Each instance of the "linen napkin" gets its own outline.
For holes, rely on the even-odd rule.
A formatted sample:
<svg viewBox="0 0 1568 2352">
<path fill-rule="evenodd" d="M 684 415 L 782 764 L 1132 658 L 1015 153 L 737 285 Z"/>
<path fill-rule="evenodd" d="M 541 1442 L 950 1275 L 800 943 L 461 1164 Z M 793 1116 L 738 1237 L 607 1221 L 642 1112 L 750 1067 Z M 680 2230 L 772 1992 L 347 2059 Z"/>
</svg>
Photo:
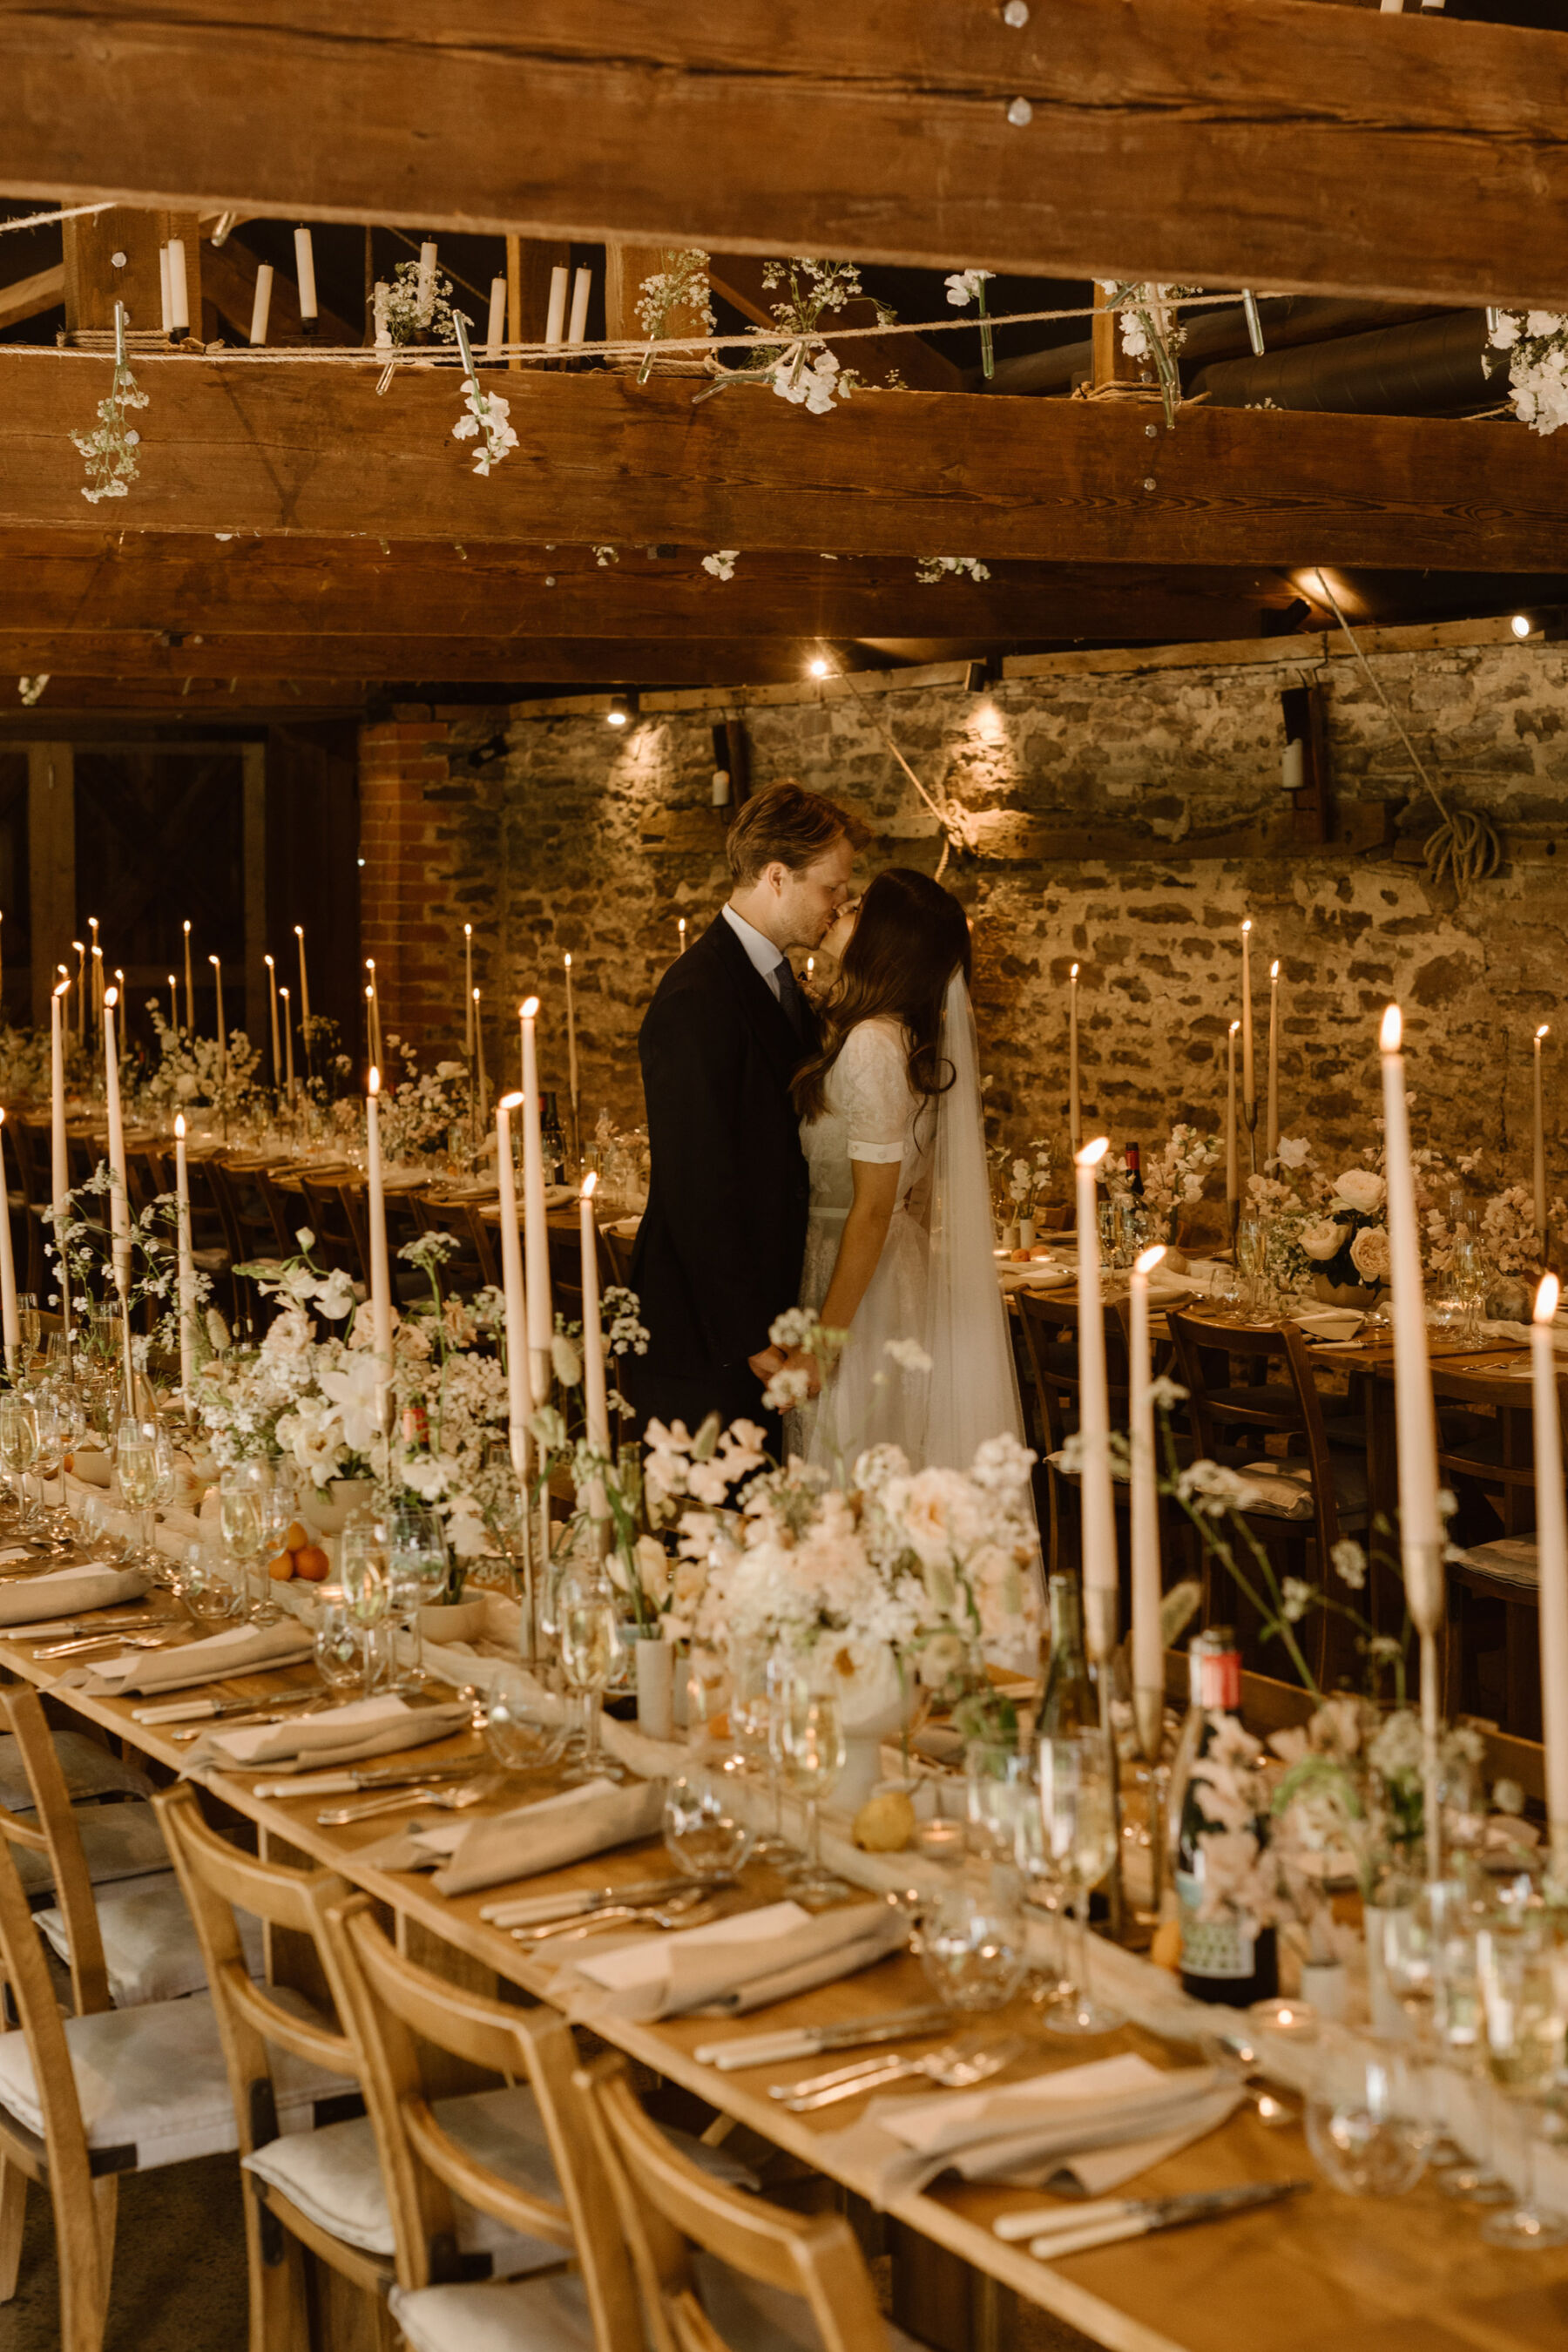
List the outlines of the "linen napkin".
<svg viewBox="0 0 1568 2352">
<path fill-rule="evenodd" d="M 1485 1319 L 1480 1326 L 1481 1333 L 1488 1338 L 1530 1346 L 1531 1338 L 1531 1326 L 1526 1323 L 1499 1319 Z M 1560 1317 L 1553 1324 L 1552 1329 L 1552 1347 L 1555 1351 L 1568 1351 L 1568 1323 Z"/>
<path fill-rule="evenodd" d="M 442 1862 L 432 1883 L 442 1895 L 452 1896 L 563 1867 L 571 1863 L 658 1833 L 665 1795 L 664 1782 L 637 1780 L 622 1784 L 600 1779 L 500 1816 L 468 1821 L 449 1819 L 415 1832 L 425 1861 Z"/>
<path fill-rule="evenodd" d="M 105 1561 L 78 1562 L 35 1577 L 0 1583 L 0 1627 L 33 1624 L 136 1601 L 148 1591 L 147 1578 L 140 1570 L 116 1568 Z"/>
<path fill-rule="evenodd" d="M 950 2168 L 967 2179 L 1057 2187 L 1066 2193 L 1100 2195 L 1226 2121 L 1243 2095 L 1240 2084 L 1209 2066 L 1163 2071 L 1135 2053 L 1124 2053 L 994 2088 L 876 2099 L 860 2123 L 837 2137 L 842 2146 L 878 2168 L 878 2194 L 896 2194 L 925 2184 Z"/>
<path fill-rule="evenodd" d="M 210 1765 L 227 1769 L 253 1769 L 264 1767 L 275 1773 L 288 1774 L 426 1746 L 448 1738 L 471 1725 L 471 1709 L 467 1702 L 416 1706 L 396 1695 L 386 1695 L 270 1724 L 206 1733 L 193 1750 L 190 1766 Z"/>
<path fill-rule="evenodd" d="M 270 1669 L 308 1658 L 313 1649 L 310 1631 L 293 1619 L 266 1628 L 237 1624 L 212 1636 L 160 1651 L 131 1652 L 96 1665 L 73 1669 L 60 1678 L 64 1684 L 86 1688 L 96 1696 L 175 1689 Z"/>
<path fill-rule="evenodd" d="M 738 2015 L 851 1973 L 904 1946 L 908 1937 L 908 1920 L 892 1906 L 880 1903 L 850 1905 L 815 1916 L 791 1900 L 694 1927 L 636 1939 L 576 1958 L 551 1988 L 568 1996 L 574 2017 L 614 2016 L 641 2021 L 711 2007 L 723 2013 Z"/>
<path fill-rule="evenodd" d="M 1464 1556 L 1469 1565 L 1488 1574 L 1519 1584 L 1534 1586 L 1539 1584 L 1539 1553 L 1536 1537 L 1499 1539 L 1468 1548 Z"/>
</svg>

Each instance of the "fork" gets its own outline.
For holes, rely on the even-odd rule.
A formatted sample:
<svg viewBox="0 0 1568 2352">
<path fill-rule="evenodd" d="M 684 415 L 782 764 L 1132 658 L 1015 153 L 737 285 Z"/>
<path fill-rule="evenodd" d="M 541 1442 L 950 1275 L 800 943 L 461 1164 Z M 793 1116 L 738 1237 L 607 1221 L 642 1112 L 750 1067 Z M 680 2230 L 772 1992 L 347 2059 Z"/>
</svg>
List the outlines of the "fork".
<svg viewBox="0 0 1568 2352">
<path fill-rule="evenodd" d="M 840 2070 L 836 2079 L 816 2078 L 816 2085 L 773 2086 L 773 2096 L 781 2096 L 787 2112 L 808 2112 L 859 2095 L 864 2091 L 921 2075 L 944 2088 L 971 2088 L 1001 2072 L 1029 2046 L 1023 2036 L 1011 2036 L 988 2043 L 973 2034 L 919 2059 L 903 2059 L 889 2064 L 866 2061 L 857 2071 Z"/>
<path fill-rule="evenodd" d="M 693 1890 L 690 1895 L 673 1896 L 659 1904 L 605 1906 L 586 1919 L 577 1919 L 543 1925 L 534 1928 L 513 1928 L 510 1936 L 530 1948 L 547 1940 L 573 1940 L 596 1933 L 601 1927 L 644 1922 L 667 1929 L 704 1924 L 715 1915 L 711 1897 L 704 1891 Z"/>
<path fill-rule="evenodd" d="M 464 1811 L 490 1794 L 500 1785 L 501 1774 L 481 1774 L 455 1787 L 409 1786 L 343 1805 L 326 1809 L 316 1815 L 319 1826 L 342 1826 L 383 1813 L 416 1808 L 432 1808 L 448 1811 Z"/>
</svg>

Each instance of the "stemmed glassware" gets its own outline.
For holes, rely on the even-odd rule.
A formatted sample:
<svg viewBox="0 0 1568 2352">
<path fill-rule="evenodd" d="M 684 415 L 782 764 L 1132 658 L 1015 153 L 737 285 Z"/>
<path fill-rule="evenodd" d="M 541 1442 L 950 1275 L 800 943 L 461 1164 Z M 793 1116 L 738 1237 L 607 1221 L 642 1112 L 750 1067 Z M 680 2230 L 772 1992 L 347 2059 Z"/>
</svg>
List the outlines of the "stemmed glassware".
<svg viewBox="0 0 1568 2352">
<path fill-rule="evenodd" d="M 618 1662 L 619 1612 L 609 1580 L 596 1560 L 580 1559 L 570 1563 L 562 1576 L 556 1596 L 563 1666 L 569 1687 L 584 1701 L 584 1745 L 581 1761 L 564 1777 L 574 1780 L 625 1778 L 621 1765 L 602 1754 L 600 1740 L 600 1699 L 616 1675 Z"/>
<path fill-rule="evenodd" d="M 17 1390 L 0 1393 L 0 1465 L 13 1486 L 17 1531 L 26 1537 L 33 1526 L 34 1516 L 26 1500 L 25 1481 L 38 1454 L 38 1437 L 33 1405 L 28 1397 Z"/>
<path fill-rule="evenodd" d="M 318 1591 L 313 1635 L 314 1659 L 324 1684 L 332 1693 L 345 1692 L 363 1677 L 361 1632 L 346 1592 L 341 1585 L 323 1586 Z"/>
<path fill-rule="evenodd" d="M 160 1424 L 154 1420 L 142 1420 L 128 1413 L 121 1416 L 116 1434 L 116 1473 L 121 1501 L 139 1519 L 139 1538 L 132 1558 L 136 1565 L 145 1567 L 157 1559 L 153 1539 L 153 1524 L 160 1469 L 159 1457 Z"/>
<path fill-rule="evenodd" d="M 340 1539 L 340 1580 L 353 1621 L 359 1629 L 363 1652 L 362 1694 L 369 1697 L 381 1679 L 378 1631 L 387 1615 L 390 1603 L 390 1567 L 388 1528 L 384 1518 L 369 1505 L 362 1505 L 351 1515 Z"/>
<path fill-rule="evenodd" d="M 1542 2211 L 1538 2202 L 1538 2148 L 1563 2122 L 1552 2095 L 1563 2077 L 1565 2028 L 1562 1955 L 1555 1952 L 1552 1922 L 1539 1915 L 1485 1925 L 1478 1938 L 1479 1972 L 1488 2063 L 1493 2086 L 1494 2168 L 1508 2139 L 1515 2140 L 1523 2191 L 1511 2206 L 1486 2214 L 1479 2233 L 1489 2244 L 1524 2249 L 1568 2244 L 1568 2220 Z"/>
<path fill-rule="evenodd" d="M 440 1516 L 431 1506 L 398 1500 L 387 1511 L 390 1612 L 395 1622 L 392 1634 L 394 1688 L 407 1695 L 422 1689 L 430 1679 L 422 1665 L 418 1612 L 424 1603 L 434 1601 L 447 1579 L 449 1567 L 445 1531 Z M 409 1656 L 400 1664 L 396 1653 L 399 1633 L 409 1640 Z"/>
<path fill-rule="evenodd" d="M 792 1892 L 807 1908 L 825 1907 L 848 1893 L 846 1884 L 825 1867 L 820 1857 L 819 1803 L 836 1787 L 846 1759 L 845 1736 L 837 1696 L 815 1687 L 808 1671 L 796 1665 L 780 1675 L 770 1717 L 770 1745 L 787 1790 L 804 1803 L 805 1822 L 802 1859 L 785 1874 Z"/>
<path fill-rule="evenodd" d="M 1073 2036 L 1109 2032 L 1123 2021 L 1121 2012 L 1093 2000 L 1090 1983 L 1089 1895 L 1110 1868 L 1116 1853 L 1115 1811 L 1110 1764 L 1102 1734 L 1092 1729 L 1066 1739 L 1042 1739 L 1038 1753 L 1038 1794 L 1044 1842 L 1043 1865 L 1072 1900 L 1075 1929 L 1066 1973 L 1070 1988 L 1045 2021 L 1051 2031 Z"/>
<path fill-rule="evenodd" d="M 255 1461 L 229 1465 L 222 1473 L 219 1488 L 220 1526 L 226 1548 L 238 1564 L 238 1584 L 250 1604 L 246 1612 L 254 1624 L 264 1625 L 275 1622 L 280 1613 L 265 1583 L 258 1598 L 250 1596 L 250 1580 L 255 1565 L 263 1559 L 268 1544 L 267 1471 L 264 1465 Z M 149 1499 L 156 1478 L 155 1445 L 150 1444 L 145 1449 L 147 1464 L 147 1489 Z"/>
<path fill-rule="evenodd" d="M 731 1689 L 730 1717 L 731 1732 L 744 1763 L 765 1774 L 772 1800 L 773 1827 L 752 1833 L 751 1858 L 771 1864 L 786 1860 L 795 1852 L 784 1832 L 782 1816 L 783 1791 L 780 1769 L 773 1754 L 770 1737 L 777 1682 L 789 1672 L 786 1660 L 771 1653 L 765 1641 L 736 1639 L 731 1645 Z"/>
</svg>

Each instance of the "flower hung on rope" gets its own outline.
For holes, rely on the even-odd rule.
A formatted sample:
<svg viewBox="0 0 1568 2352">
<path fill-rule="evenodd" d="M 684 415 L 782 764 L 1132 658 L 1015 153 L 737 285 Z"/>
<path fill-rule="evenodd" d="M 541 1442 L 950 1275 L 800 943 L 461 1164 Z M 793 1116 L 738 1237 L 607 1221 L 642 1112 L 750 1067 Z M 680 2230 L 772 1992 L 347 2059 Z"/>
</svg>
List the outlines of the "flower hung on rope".
<svg viewBox="0 0 1568 2352">
<path fill-rule="evenodd" d="M 518 445 L 518 436 L 510 424 L 510 404 L 503 396 L 485 392 L 480 385 L 474 366 L 467 332 L 467 321 L 462 313 L 454 313 L 453 320 L 466 373 L 465 397 L 466 414 L 452 426 L 453 437 L 466 439 L 482 436 L 482 446 L 477 452 L 472 471 L 484 477 Z"/>
<path fill-rule="evenodd" d="M 1152 362 L 1159 384 L 1168 426 L 1173 426 L 1182 394 L 1176 355 L 1186 337 L 1175 311 L 1176 301 L 1202 291 L 1199 288 L 1128 280 L 1107 287 L 1108 304 L 1119 314 L 1121 347 L 1128 357 Z"/>
<path fill-rule="evenodd" d="M 20 698 L 25 707 L 31 708 L 37 704 L 49 682 L 49 674 L 40 674 L 34 676 L 23 676 L 18 677 L 18 688 Z"/>
<path fill-rule="evenodd" d="M 826 317 L 864 295 L 856 264 L 797 257 L 763 264 L 763 287 L 781 298 L 769 305 L 778 329 L 756 328 L 758 350 L 738 368 L 727 369 L 713 362 L 717 380 L 694 396 L 700 402 L 733 383 L 766 383 L 778 396 L 821 415 L 862 386 L 865 380 L 852 368 L 843 367 L 823 341 L 822 323 Z M 879 324 L 892 324 L 896 314 L 879 301 L 876 306 Z"/>
<path fill-rule="evenodd" d="M 1507 352 L 1510 393 L 1515 414 L 1531 429 L 1545 437 L 1568 423 L 1568 316 L 1542 311 L 1488 311 L 1490 348 Z M 1484 362 L 1489 374 L 1495 362 Z"/>
<path fill-rule="evenodd" d="M 972 556 L 929 556 L 918 559 L 916 578 L 919 584 L 936 584 L 948 576 L 965 576 L 977 584 L 992 577 L 988 568 L 981 560 Z"/>
<path fill-rule="evenodd" d="M 81 493 L 89 503 L 128 496 L 128 483 L 139 476 L 137 454 L 141 435 L 128 423 L 129 412 L 149 406 L 148 395 L 141 391 L 126 360 L 123 305 L 115 303 L 116 355 L 110 393 L 98 407 L 99 426 L 89 435 L 71 434 L 72 441 L 88 464 L 89 485 Z"/>
<path fill-rule="evenodd" d="M 635 315 L 650 344 L 639 372 L 638 383 L 647 382 L 653 362 L 653 343 L 667 337 L 670 317 L 680 310 L 694 313 L 709 336 L 716 331 L 716 319 L 711 306 L 708 254 L 700 249 L 680 249 L 661 254 L 662 268 L 643 280 Z"/>
<path fill-rule="evenodd" d="M 949 305 L 965 309 L 972 299 L 977 300 L 981 336 L 983 373 L 987 381 L 994 376 L 994 354 L 991 327 L 986 313 L 985 285 L 994 273 L 981 268 L 971 268 L 947 276 L 944 281 Z"/>
<path fill-rule="evenodd" d="M 726 550 L 705 555 L 701 561 L 701 569 L 722 583 L 732 578 L 741 550 Z"/>
<path fill-rule="evenodd" d="M 394 347 L 456 340 L 456 315 L 451 308 L 452 280 L 437 274 L 429 279 L 428 295 L 421 283 L 421 263 L 415 257 L 396 264 L 382 310 L 378 310 L 378 330 L 384 322 L 386 338 Z"/>
<path fill-rule="evenodd" d="M 592 545 L 591 550 L 598 568 L 606 568 L 619 562 L 618 550 L 611 544 Z"/>
</svg>

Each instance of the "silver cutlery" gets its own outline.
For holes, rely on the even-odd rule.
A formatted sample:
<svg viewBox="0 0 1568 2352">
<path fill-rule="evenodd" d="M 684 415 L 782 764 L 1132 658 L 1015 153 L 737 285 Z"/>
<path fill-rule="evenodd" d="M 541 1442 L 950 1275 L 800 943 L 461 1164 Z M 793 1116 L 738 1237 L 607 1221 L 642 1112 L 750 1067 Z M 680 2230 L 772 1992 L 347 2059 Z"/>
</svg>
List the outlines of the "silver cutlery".
<svg viewBox="0 0 1568 2352">
<path fill-rule="evenodd" d="M 483 1907 L 480 1917 L 500 1929 L 525 1928 L 581 1919 L 609 1907 L 638 1906 L 665 1901 L 690 1891 L 693 1883 L 689 1875 L 680 1874 L 589 1890 L 564 1891 L 554 1896 L 514 1898 Z M 702 1882 L 709 1892 L 734 1884 L 733 1879 L 725 1878 Z"/>
<path fill-rule="evenodd" d="M 989 2043 L 974 2034 L 921 2058 L 897 2061 L 888 2066 L 875 2060 L 857 2068 L 839 2070 L 837 2076 L 817 2078 L 817 2085 L 771 2086 L 771 2093 L 791 2113 L 811 2112 L 893 2083 L 922 2076 L 943 2088 L 971 2088 L 1001 2072 L 1029 2046 L 1023 2037 L 1012 2036 Z"/>
<path fill-rule="evenodd" d="M 174 1646 L 172 1637 L 164 1634 L 108 1632 L 52 1643 L 34 1650 L 35 1660 L 56 1659 L 99 1648 L 118 1646 L 124 1649 L 149 1650 Z"/>
<path fill-rule="evenodd" d="M 941 2005 L 921 2005 L 877 2018 L 844 2021 L 836 2024 L 778 2029 L 773 2032 L 731 2036 L 699 2047 L 693 2053 L 700 2063 L 709 2063 L 724 2072 L 779 2063 L 839 2050 L 916 2039 L 945 2030 L 951 2023 L 951 2012 Z M 787 2090 L 801 2090 L 804 2084 L 793 2084 Z"/>
<path fill-rule="evenodd" d="M 48 1641 L 68 1636 L 86 1635 L 95 1631 L 127 1635 L 160 1629 L 184 1629 L 184 1620 L 170 1617 L 150 1617 L 141 1613 L 133 1617 L 95 1619 L 90 1617 L 50 1620 L 47 1624 L 4 1629 L 5 1638 L 15 1641 Z"/>
<path fill-rule="evenodd" d="M 1188 2192 L 1142 2200 L 1107 2199 L 1069 2206 L 1002 2216 L 993 2224 L 994 2233 L 1011 2242 L 1027 2236 L 1031 2255 L 1048 2261 L 1163 2230 L 1186 2226 L 1271 2204 L 1311 2188 L 1311 2181 L 1300 2179 Z"/>
<path fill-rule="evenodd" d="M 576 1940 L 597 1933 L 605 1927 L 643 1923 L 668 1929 L 705 1924 L 715 1916 L 716 1907 L 709 1890 L 693 1888 L 686 1897 L 677 1895 L 662 1903 L 607 1906 L 585 1919 L 563 1921 L 532 1928 L 521 1927 L 510 1929 L 511 1937 L 531 1949 L 545 1942 Z"/>
<path fill-rule="evenodd" d="M 438 1787 L 428 1780 L 321 1811 L 316 1817 L 320 1826 L 342 1826 L 384 1813 L 408 1809 L 433 1808 L 447 1811 L 462 1811 L 480 1801 L 501 1785 L 502 1775 L 494 1773 L 471 1778 L 455 1786 Z"/>
<path fill-rule="evenodd" d="M 330 1768 L 257 1783 L 252 1793 L 258 1798 L 342 1795 L 428 1785 L 471 1778 L 484 1767 L 483 1757 L 469 1756 L 444 1765 L 427 1762 L 422 1768 L 415 1762 L 380 1772 L 367 1772 L 353 1767 Z"/>
<path fill-rule="evenodd" d="M 183 1743 L 198 1739 L 212 1723 L 225 1722 L 236 1729 L 287 1721 L 293 1713 L 307 1714 L 323 1709 L 331 1703 L 328 1694 L 304 1694 L 299 1699 L 280 1698 L 267 1708 L 257 1709 L 251 1701 L 239 1700 L 225 1703 L 200 1702 L 205 1710 L 198 1720 L 185 1723 L 172 1732 L 173 1740 Z M 150 1719 L 148 1710 L 132 1710 L 142 1721 Z"/>
</svg>

